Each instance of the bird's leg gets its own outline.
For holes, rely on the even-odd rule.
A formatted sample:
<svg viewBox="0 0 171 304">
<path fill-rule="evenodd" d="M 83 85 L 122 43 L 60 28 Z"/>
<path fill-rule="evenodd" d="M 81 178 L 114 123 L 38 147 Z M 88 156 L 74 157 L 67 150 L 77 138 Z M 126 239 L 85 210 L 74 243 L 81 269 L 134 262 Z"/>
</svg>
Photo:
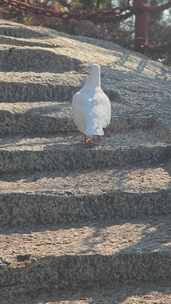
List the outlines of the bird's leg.
<svg viewBox="0 0 171 304">
<path fill-rule="evenodd" d="M 110 137 L 112 134 L 112 130 L 110 128 L 106 128 L 105 131 L 105 135 L 106 137 Z"/>
<path fill-rule="evenodd" d="M 84 144 L 93 144 L 93 139 L 84 135 Z"/>
</svg>

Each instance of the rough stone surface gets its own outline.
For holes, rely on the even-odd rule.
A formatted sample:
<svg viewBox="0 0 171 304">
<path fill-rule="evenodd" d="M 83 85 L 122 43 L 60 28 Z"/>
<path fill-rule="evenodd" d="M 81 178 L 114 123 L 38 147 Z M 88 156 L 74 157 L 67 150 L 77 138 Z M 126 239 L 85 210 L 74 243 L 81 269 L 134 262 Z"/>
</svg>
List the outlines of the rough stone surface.
<svg viewBox="0 0 171 304">
<path fill-rule="evenodd" d="M 1 267 L 0 287 L 18 285 L 27 286 L 27 289 L 36 289 L 55 285 L 59 288 L 84 288 L 86 283 L 86 287 L 110 286 L 125 282 L 126 283 L 147 282 L 156 282 L 160 280 L 171 280 L 170 228 L 170 217 L 158 218 L 149 218 L 148 220 L 132 221 L 128 223 L 115 221 L 115 224 L 108 223 L 104 222 L 100 223 L 91 223 L 87 226 L 82 226 L 78 228 L 63 228 L 57 229 L 53 226 L 47 227 L 37 227 L 26 230 L 0 230 L 0 236 L 1 246 L 0 251 L 0 255 L 8 265 Z M 22 262 L 16 257 L 23 256 Z"/>
<path fill-rule="evenodd" d="M 10 36 L 0 35 L 0 44 L 10 46 L 10 45 L 15 46 L 30 46 L 46 48 L 53 48 L 60 47 L 56 44 L 48 41 L 48 38 L 43 40 L 39 38 L 19 38 Z"/>
<path fill-rule="evenodd" d="M 35 71 L 39 73 L 44 72 L 56 72 L 58 73 L 73 70 L 78 70 L 81 63 L 79 60 L 68 57 L 65 55 L 61 55 L 57 53 L 52 49 L 37 47 L 30 47 L 4 46 L 0 46 L 0 70 L 6 72 L 13 70 L 14 71 L 30 71 L 34 72 Z M 15 65 L 13 64 L 15 61 Z"/>
<path fill-rule="evenodd" d="M 122 166 L 130 164 L 139 163 L 145 161 L 149 164 L 165 161 L 171 154 L 170 138 L 166 135 L 164 139 L 163 131 L 160 136 L 160 130 L 156 129 L 148 131 L 137 130 L 124 134 L 118 134 L 114 136 L 104 137 L 98 145 L 89 145 L 85 147 L 82 137 L 75 134 L 67 136 L 40 138 L 14 137 L 0 140 L 0 172 L 5 174 L 12 173 L 42 171 L 48 170 L 50 172 L 54 170 L 57 170 L 59 174 L 66 170 L 71 171 L 79 170 L 88 168 L 91 169 L 95 169 L 110 168 L 116 166 Z"/>
<path fill-rule="evenodd" d="M 54 64 L 41 66 L 45 75 L 26 71 L 21 76 L 21 73 L 2 73 L 0 84 L 1 89 L 0 96 L 0 101 L 26 101 L 71 100 L 72 95 L 80 86 L 80 81 L 84 79 L 83 75 L 72 73 L 73 74 L 65 73 L 62 77 L 59 75 L 47 75 L 48 69 L 52 65 L 52 70 L 65 69 L 77 71 L 77 64 L 72 64 L 72 62 L 78 62 L 82 67 L 90 63 L 100 63 L 102 67 L 102 84 L 104 89 L 108 93 L 112 100 L 126 104 L 133 113 L 140 113 L 144 115 L 147 113 L 155 114 L 163 124 L 170 128 L 170 121 L 171 75 L 170 69 L 141 56 L 126 50 L 111 43 L 83 37 L 65 35 L 52 30 L 48 30 L 40 28 L 32 28 L 14 24 L 13 26 L 8 23 L 2 24 L 0 26 L 4 31 L 4 27 L 10 28 L 12 32 L 17 33 L 18 29 L 24 31 L 26 36 L 28 31 L 33 32 L 40 36 L 44 34 L 44 41 L 53 44 L 55 48 L 33 47 L 23 47 L 15 46 L 15 40 L 13 50 L 16 60 L 18 55 L 22 57 L 21 52 L 30 58 L 38 58 L 35 53 L 46 54 L 51 54 L 46 57 L 51 56 L 51 59 Z M 22 66 L 16 62 L 15 69 L 27 67 L 32 64 L 32 60 L 28 60 Z M 63 64 L 55 58 L 64 58 Z M 31 56 L 34 48 L 35 56 Z M 7 30 L 6 35 L 12 35 Z M 24 33 L 20 38 L 25 38 Z M 71 62 L 71 65 L 65 62 Z M 37 68 L 35 64 L 33 68 Z M 43 69 L 47 66 L 47 70 Z"/>
<path fill-rule="evenodd" d="M 33 304 L 47 303 L 62 304 L 66 303 L 77 304 L 108 304 L 170 304 L 171 290 L 167 288 L 171 278 L 170 222 L 171 206 L 170 176 L 171 140 L 171 69 L 112 43 L 84 37 L 72 36 L 39 27 L 30 27 L 0 20 L 0 201 L 0 303 Z M 71 118 L 71 102 L 73 94 L 79 89 L 87 74 L 87 66 L 92 63 L 99 63 L 102 69 L 102 87 L 112 100 L 112 122 L 104 137 L 98 145 L 84 146 L 81 137 L 76 130 Z M 117 290 L 107 289 L 122 285 Z M 56 292 L 52 294 L 52 287 L 56 288 Z"/>
<path fill-rule="evenodd" d="M 70 103 L 59 102 L 53 103 L 44 102 L 34 103 L 29 102 L 27 103 L 0 103 L 0 136 L 27 135 L 35 135 L 44 136 L 52 134 L 58 134 L 69 133 L 78 131 L 75 126 L 72 119 L 72 112 Z M 136 129 L 147 129 L 154 128 L 154 126 L 159 127 L 156 118 L 149 114 L 144 116 L 140 114 L 135 115 L 127 112 L 127 107 L 121 104 L 116 103 L 112 102 L 112 120 L 109 128 L 113 135 L 114 134 L 120 132 L 124 133 Z"/>
<path fill-rule="evenodd" d="M 144 284 L 140 287 L 134 286 L 121 286 L 116 289 L 115 288 L 111 289 L 102 288 L 95 290 L 82 290 L 70 292 L 60 292 L 54 288 L 53 290 L 40 290 L 37 292 L 22 293 L 22 288 L 17 292 L 15 288 L 3 288 L 0 293 L 1 299 L 1 304 L 15 304 L 13 303 L 22 304 L 74 304 L 134 304 L 170 304 L 171 300 L 171 288 L 167 284 L 159 286 L 159 281 L 157 285 L 148 284 Z"/>
<path fill-rule="evenodd" d="M 48 35 L 48 34 L 44 32 L 46 31 L 42 32 L 38 27 L 36 30 L 32 28 L 28 27 L 24 25 L 18 24 L 14 22 L 9 22 L 11 21 L 1 19 L 0 22 L 0 34 L 3 35 L 16 37 L 27 38 L 43 37 Z"/>
<path fill-rule="evenodd" d="M 33 101 L 37 102 L 44 101 L 64 101 L 71 100 L 72 95 L 80 88 L 81 79 L 83 79 L 80 74 L 73 72 L 69 72 L 56 74 L 52 73 L 46 73 L 24 72 L 0 72 L 0 102 L 17 102 L 21 101 L 24 102 Z"/>
<path fill-rule="evenodd" d="M 29 176 L 18 176 L 13 177 L 7 176 L 0 179 L 0 227 L 20 227 L 39 224 L 72 225 L 79 225 L 83 223 L 94 221 L 113 221 L 117 219 L 123 219 L 138 218 L 155 215 L 167 215 L 171 213 L 171 207 L 170 203 L 171 197 L 171 191 L 170 184 L 171 180 L 170 173 L 170 162 L 156 167 L 130 167 L 123 169 L 103 170 L 76 172 L 69 175 L 63 173 L 60 177 L 58 172 L 48 173 L 47 171 L 40 174 Z"/>
</svg>

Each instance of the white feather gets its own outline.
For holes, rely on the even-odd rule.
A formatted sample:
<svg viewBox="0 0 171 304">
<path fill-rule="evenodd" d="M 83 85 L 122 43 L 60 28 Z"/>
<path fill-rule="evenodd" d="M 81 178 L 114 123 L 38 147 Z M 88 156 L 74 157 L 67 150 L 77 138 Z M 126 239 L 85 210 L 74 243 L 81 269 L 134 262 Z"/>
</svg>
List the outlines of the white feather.
<svg viewBox="0 0 171 304">
<path fill-rule="evenodd" d="M 101 88 L 100 77 L 100 65 L 93 65 L 91 68 L 91 73 L 87 79 L 85 84 L 82 89 L 73 96 L 72 107 L 73 119 L 79 131 L 88 136 L 99 135 L 104 135 L 104 131 L 103 129 L 107 127 L 110 123 L 111 119 L 111 104 L 109 99 L 106 95 Z"/>
</svg>

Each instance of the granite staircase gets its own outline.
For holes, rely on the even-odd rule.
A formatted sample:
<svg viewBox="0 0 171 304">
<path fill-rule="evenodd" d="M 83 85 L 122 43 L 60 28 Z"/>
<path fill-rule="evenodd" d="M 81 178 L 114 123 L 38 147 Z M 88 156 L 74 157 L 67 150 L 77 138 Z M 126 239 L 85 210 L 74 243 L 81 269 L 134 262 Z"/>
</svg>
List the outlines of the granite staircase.
<svg viewBox="0 0 171 304">
<path fill-rule="evenodd" d="M 42 28 L 32 28 L 1 20 L 0 25 L 0 251 L 0 303 L 53 304 L 93 304 L 171 303 L 171 150 L 170 123 L 171 77 L 171 69 L 127 51 L 113 44 L 82 37 L 73 37 Z M 71 115 L 71 101 L 73 93 L 78 90 L 86 75 L 86 65 L 93 62 L 102 64 L 102 86 L 112 100 L 112 120 L 110 128 L 99 146 L 87 146 L 83 145 L 81 136 L 74 126 Z"/>
</svg>

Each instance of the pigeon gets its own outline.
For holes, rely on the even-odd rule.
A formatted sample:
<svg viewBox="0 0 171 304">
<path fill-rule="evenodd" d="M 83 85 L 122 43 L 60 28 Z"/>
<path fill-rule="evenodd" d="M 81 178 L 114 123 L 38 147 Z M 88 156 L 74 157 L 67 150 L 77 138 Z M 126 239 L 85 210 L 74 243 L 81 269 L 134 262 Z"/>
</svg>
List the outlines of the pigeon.
<svg viewBox="0 0 171 304">
<path fill-rule="evenodd" d="M 105 135 L 104 134 L 104 129 L 110 124 L 111 118 L 111 103 L 107 95 L 103 91 L 101 87 L 100 65 L 94 64 L 90 66 L 90 72 L 88 77 L 84 85 L 79 92 L 74 95 L 72 101 L 72 114 L 74 122 L 78 129 L 84 136 L 84 144 L 90 144 L 94 142 L 93 138 Z"/>
</svg>

